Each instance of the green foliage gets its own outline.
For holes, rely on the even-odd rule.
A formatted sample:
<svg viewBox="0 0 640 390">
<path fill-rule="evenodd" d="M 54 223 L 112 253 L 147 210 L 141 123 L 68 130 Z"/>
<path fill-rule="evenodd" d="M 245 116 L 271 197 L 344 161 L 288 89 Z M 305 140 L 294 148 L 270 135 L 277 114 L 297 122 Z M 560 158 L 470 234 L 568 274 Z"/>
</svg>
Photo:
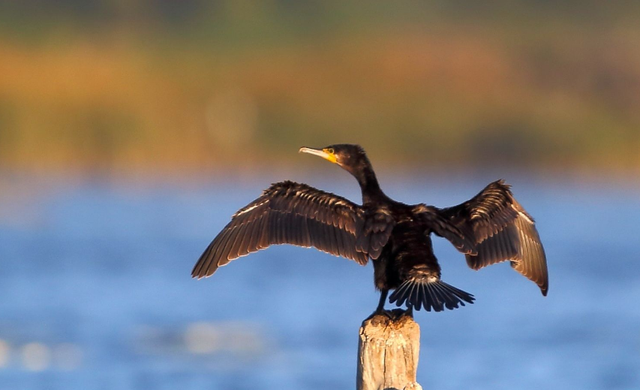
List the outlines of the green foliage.
<svg viewBox="0 0 640 390">
<path fill-rule="evenodd" d="M 45 1 L 0 2 L 0 162 L 6 166 L 64 169 L 222 169 L 249 160 L 247 168 L 262 168 L 261 157 L 283 164 L 296 157 L 297 146 L 358 141 L 386 164 L 451 164 L 461 166 L 493 165 L 547 168 L 572 167 L 640 171 L 640 47 L 640 6 L 634 3 L 585 1 L 546 2 L 404 1 L 339 2 L 159 0 Z"/>
</svg>

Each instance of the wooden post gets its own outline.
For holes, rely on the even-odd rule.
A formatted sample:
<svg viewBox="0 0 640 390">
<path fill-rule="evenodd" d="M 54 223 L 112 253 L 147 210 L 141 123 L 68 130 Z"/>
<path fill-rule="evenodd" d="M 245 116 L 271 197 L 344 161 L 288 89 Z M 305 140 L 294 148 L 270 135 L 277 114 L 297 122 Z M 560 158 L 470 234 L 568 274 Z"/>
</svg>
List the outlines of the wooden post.
<svg viewBox="0 0 640 390">
<path fill-rule="evenodd" d="M 391 311 L 387 311 L 383 314 L 375 314 L 364 321 L 360 329 L 358 357 L 357 390 L 422 390 L 421 386 L 416 382 L 416 375 L 419 356 L 419 347 L 420 329 L 410 313 L 398 309 Z"/>
</svg>

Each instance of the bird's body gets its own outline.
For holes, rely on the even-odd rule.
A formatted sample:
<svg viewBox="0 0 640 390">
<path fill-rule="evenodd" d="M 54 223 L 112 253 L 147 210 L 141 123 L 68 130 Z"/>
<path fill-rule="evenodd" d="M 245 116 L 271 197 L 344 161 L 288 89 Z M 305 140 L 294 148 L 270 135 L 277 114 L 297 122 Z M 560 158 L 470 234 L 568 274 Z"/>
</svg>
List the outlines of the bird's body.
<svg viewBox="0 0 640 390">
<path fill-rule="evenodd" d="M 446 238 L 460 251 L 466 255 L 468 265 L 475 270 L 508 259 L 516 270 L 538 284 L 544 296 L 548 288 L 546 260 L 533 220 L 512 196 L 508 186 L 501 181 L 493 182 L 471 200 L 454 207 L 441 209 L 423 204 L 409 205 L 390 199 L 381 190 L 370 163 L 363 149 L 356 145 L 335 145 L 322 149 L 301 148 L 302 152 L 318 155 L 342 167 L 353 175 L 361 186 L 363 202 L 361 206 L 339 196 L 316 189 L 307 185 L 288 181 L 276 183 L 263 192 L 262 196 L 236 213 L 232 220 L 212 242 L 195 265 L 192 275 L 199 278 L 209 276 L 233 259 L 275 244 L 291 244 L 306 247 L 312 246 L 326 252 L 353 260 L 363 265 L 372 259 L 374 267 L 374 282 L 381 295 L 377 310 L 383 310 L 388 291 L 394 290 L 389 301 L 413 308 L 440 311 L 473 302 L 473 296 L 442 281 L 440 267 L 432 249 L 431 233 Z"/>
</svg>

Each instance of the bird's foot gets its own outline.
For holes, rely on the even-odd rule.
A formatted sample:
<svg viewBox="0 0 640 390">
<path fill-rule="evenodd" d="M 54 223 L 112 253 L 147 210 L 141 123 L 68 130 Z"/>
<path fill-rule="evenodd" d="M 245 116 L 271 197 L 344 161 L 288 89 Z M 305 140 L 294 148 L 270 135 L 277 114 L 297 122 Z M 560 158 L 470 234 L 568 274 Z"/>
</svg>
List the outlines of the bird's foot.
<svg viewBox="0 0 640 390">
<path fill-rule="evenodd" d="M 377 326 L 390 320 L 394 320 L 391 312 L 383 309 L 376 309 L 370 316 L 365 319 L 365 321 L 371 321 L 371 323 L 375 326 Z"/>
<path fill-rule="evenodd" d="M 365 321 L 370 320 L 373 325 L 378 325 L 392 321 L 396 321 L 404 316 L 408 316 L 413 318 L 413 310 L 411 306 L 408 310 L 398 309 L 388 310 L 382 309 L 378 309 L 371 314 Z"/>
<path fill-rule="evenodd" d="M 403 315 L 406 315 L 412 318 L 413 318 L 413 306 L 411 305 L 409 305 L 406 311 L 404 311 Z"/>
<path fill-rule="evenodd" d="M 373 325 L 378 325 L 382 323 L 392 322 L 397 320 L 406 314 L 413 318 L 413 309 L 411 305 L 409 305 L 407 310 L 400 309 L 386 310 L 384 308 L 388 294 L 388 290 L 381 290 L 381 293 L 379 303 L 376 309 L 365 321 L 371 320 Z"/>
</svg>

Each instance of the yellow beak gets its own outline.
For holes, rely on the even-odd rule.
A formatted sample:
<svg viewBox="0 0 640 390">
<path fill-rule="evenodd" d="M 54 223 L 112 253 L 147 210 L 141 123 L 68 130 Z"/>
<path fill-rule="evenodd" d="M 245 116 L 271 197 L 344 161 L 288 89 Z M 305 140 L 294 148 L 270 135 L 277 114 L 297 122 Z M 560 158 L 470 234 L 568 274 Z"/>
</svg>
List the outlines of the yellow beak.
<svg viewBox="0 0 640 390">
<path fill-rule="evenodd" d="M 305 147 L 303 147 L 299 149 L 300 154 L 301 153 L 306 153 L 314 155 L 319 156 L 333 163 L 337 163 L 337 159 L 334 153 L 325 148 L 326 149 L 317 149 Z"/>
</svg>

